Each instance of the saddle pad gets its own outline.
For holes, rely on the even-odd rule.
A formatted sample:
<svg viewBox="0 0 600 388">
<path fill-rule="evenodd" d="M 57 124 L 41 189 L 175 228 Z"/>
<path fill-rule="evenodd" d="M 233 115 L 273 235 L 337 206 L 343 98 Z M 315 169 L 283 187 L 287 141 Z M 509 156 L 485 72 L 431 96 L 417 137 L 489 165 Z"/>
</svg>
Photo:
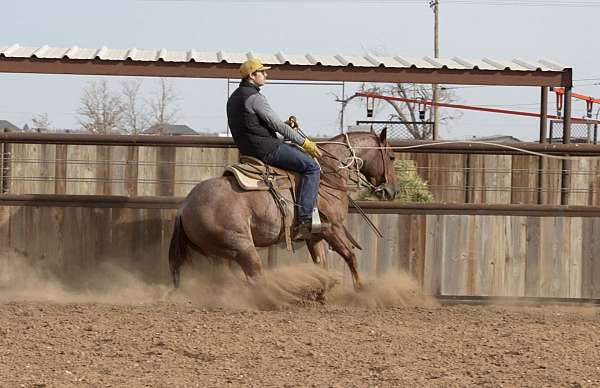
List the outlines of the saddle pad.
<svg viewBox="0 0 600 388">
<path fill-rule="evenodd" d="M 270 185 L 265 181 L 266 171 L 262 171 L 255 169 L 253 165 L 237 164 L 236 165 L 228 166 L 225 169 L 224 175 L 232 174 L 242 189 L 247 191 L 262 190 L 266 191 L 270 189 Z M 288 175 L 276 175 L 270 174 L 268 178 L 272 183 L 273 187 L 278 190 L 283 190 L 292 188 L 292 183 Z"/>
</svg>

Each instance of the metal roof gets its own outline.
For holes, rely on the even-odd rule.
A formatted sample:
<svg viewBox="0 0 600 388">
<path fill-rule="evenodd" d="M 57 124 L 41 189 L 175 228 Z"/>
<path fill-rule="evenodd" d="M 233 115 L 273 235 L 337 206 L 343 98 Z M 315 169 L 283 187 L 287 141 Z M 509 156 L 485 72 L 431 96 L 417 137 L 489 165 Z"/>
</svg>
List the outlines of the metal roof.
<svg viewBox="0 0 600 388">
<path fill-rule="evenodd" d="M 359 56 L 350 56 L 338 54 L 330 55 L 307 54 L 303 55 L 294 55 L 281 52 L 270 54 L 249 52 L 245 53 L 213 52 L 203 52 L 194 50 L 184 51 L 174 51 L 165 49 L 155 50 L 143 50 L 135 48 L 127 49 L 110 49 L 106 47 L 96 48 L 80 48 L 76 46 L 67 48 L 43 46 L 39 47 L 26 47 L 16 44 L 9 46 L 0 46 L 0 57 L 13 58 L 63 59 L 123 61 L 127 60 L 147 62 L 161 61 L 168 62 L 228 63 L 235 64 L 240 64 L 250 58 L 259 57 L 265 65 L 312 65 L 335 66 L 410 68 L 424 68 L 433 69 L 438 68 L 457 69 L 502 70 L 525 71 L 535 70 L 540 71 L 562 71 L 570 67 L 548 59 L 534 60 L 517 59 L 509 60 L 502 60 L 486 58 L 480 59 L 467 59 L 459 57 L 447 58 L 417 58 L 397 56 L 377 56 L 373 55 Z"/>
<path fill-rule="evenodd" d="M 175 135 L 198 135 L 198 132 L 186 125 L 179 124 L 175 125 L 167 124 L 155 124 L 141 133 L 146 134 L 152 134 Z"/>
<path fill-rule="evenodd" d="M 460 57 L 446 58 L 417 58 L 398 56 L 378 56 L 374 55 L 356 56 L 338 54 L 324 55 L 310 53 L 302 55 L 282 53 L 246 53 L 190 51 L 126 49 L 63 47 L 30 47 L 13 44 L 0 47 L 0 72 L 35 72 L 89 74 L 146 75 L 234 78 L 238 78 L 237 67 L 248 58 L 259 57 L 265 64 L 275 66 L 269 78 L 288 79 L 396 82 L 424 82 L 418 77 L 413 76 L 419 72 L 430 77 L 426 82 L 455 83 L 560 86 L 570 86 L 570 80 L 549 81 L 546 73 L 571 73 L 571 67 L 547 59 L 533 60 L 520 59 L 504 60 L 486 58 L 478 59 L 468 59 Z M 435 77 L 441 74 L 476 74 L 489 76 L 490 72 L 517 75 L 529 74 L 538 76 L 531 79 L 506 79 L 506 84 L 502 80 L 474 79 L 461 82 L 451 77 Z M 49 67 L 31 67 L 32 64 L 47 64 L 51 63 L 76 64 L 80 66 L 87 64 L 105 65 L 114 64 L 136 65 L 138 69 L 107 70 L 107 67 L 74 71 L 66 68 L 62 71 Z M 171 70 L 160 74 L 150 71 L 143 71 L 144 64 Z M 186 72 L 173 70 L 176 65 L 195 70 Z M 297 72 L 308 68 L 312 71 L 304 72 L 304 79 Z M 18 63 L 28 63 L 30 66 L 14 67 Z M 203 68 L 221 71 L 199 71 Z M 316 70 L 321 74 L 317 77 Z M 334 70 L 340 71 L 337 75 Z"/>
<path fill-rule="evenodd" d="M 10 122 L 6 120 L 0 120 L 0 130 L 20 131 L 23 130 Z"/>
</svg>

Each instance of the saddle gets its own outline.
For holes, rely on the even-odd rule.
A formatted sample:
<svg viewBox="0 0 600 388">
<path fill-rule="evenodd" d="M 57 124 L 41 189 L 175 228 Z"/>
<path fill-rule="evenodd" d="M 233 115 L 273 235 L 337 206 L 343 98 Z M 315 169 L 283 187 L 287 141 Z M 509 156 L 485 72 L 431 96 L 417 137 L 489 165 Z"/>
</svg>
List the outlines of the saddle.
<svg viewBox="0 0 600 388">
<path fill-rule="evenodd" d="M 295 190 L 295 184 L 296 178 L 294 174 L 286 170 L 265 164 L 259 159 L 250 156 L 240 155 L 240 163 L 225 167 L 225 175 L 230 172 L 234 177 L 242 189 L 247 191 L 262 190 L 267 191 L 273 189 L 280 191 L 290 189 Z"/>
<path fill-rule="evenodd" d="M 241 189 L 248 191 L 269 191 L 274 198 L 282 215 L 283 227 L 287 249 L 291 251 L 293 250 L 291 235 L 291 231 L 294 219 L 294 212 L 289 214 L 288 207 L 285 199 L 281 193 L 287 190 L 291 191 L 292 198 L 295 203 L 296 195 L 296 175 L 292 172 L 263 163 L 261 160 L 250 156 L 240 155 L 240 163 L 232 165 L 226 167 L 223 175 L 233 175 Z"/>
</svg>

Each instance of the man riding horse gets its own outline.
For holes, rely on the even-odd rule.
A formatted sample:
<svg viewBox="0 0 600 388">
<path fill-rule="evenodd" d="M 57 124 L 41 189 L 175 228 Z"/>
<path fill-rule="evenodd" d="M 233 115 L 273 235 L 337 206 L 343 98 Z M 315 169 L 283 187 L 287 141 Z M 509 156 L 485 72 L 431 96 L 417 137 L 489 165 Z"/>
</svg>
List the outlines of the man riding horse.
<svg viewBox="0 0 600 388">
<path fill-rule="evenodd" d="M 320 179 L 320 165 L 313 159 L 322 155 L 315 143 L 301 135 L 275 114 L 264 95 L 260 94 L 260 88 L 266 83 L 268 67 L 264 66 L 258 58 L 252 58 L 243 63 L 240 67 L 240 72 L 242 79 L 239 86 L 229 98 L 227 104 L 227 111 L 228 123 L 235 143 L 238 147 L 241 154 L 254 157 L 270 165 L 295 172 L 301 175 L 298 188 L 297 219 L 294 235 L 294 239 L 305 238 L 310 238 L 313 212 L 316 205 Z M 294 145 L 283 142 L 283 139 L 291 141 Z M 284 139 L 278 138 L 277 134 L 281 135 Z M 301 146 L 305 152 L 295 145 Z"/>
</svg>

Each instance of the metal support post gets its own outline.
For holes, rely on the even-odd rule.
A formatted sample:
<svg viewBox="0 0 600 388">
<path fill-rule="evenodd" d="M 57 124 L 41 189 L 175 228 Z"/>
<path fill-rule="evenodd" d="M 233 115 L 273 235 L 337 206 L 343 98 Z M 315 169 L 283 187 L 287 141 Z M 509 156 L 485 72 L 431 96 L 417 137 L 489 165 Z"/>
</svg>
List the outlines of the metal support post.
<svg viewBox="0 0 600 388">
<path fill-rule="evenodd" d="M 571 134 L 572 96 L 572 87 L 570 86 L 565 87 L 564 105 L 563 126 L 563 144 L 570 144 Z M 571 180 L 570 172 L 571 168 L 571 160 L 562 160 L 561 187 L 561 205 L 568 205 L 569 203 Z"/>
<path fill-rule="evenodd" d="M 547 116 L 548 94 L 548 87 L 543 86 L 545 87 L 541 87 L 540 117 L 540 143 L 545 143 L 547 140 L 547 122 L 548 124 Z M 546 178 L 544 172 L 544 162 L 543 157 L 539 157 L 538 160 L 537 182 L 538 186 L 537 197 L 537 203 L 542 205 L 545 201 L 544 193 L 546 182 Z"/>
</svg>

